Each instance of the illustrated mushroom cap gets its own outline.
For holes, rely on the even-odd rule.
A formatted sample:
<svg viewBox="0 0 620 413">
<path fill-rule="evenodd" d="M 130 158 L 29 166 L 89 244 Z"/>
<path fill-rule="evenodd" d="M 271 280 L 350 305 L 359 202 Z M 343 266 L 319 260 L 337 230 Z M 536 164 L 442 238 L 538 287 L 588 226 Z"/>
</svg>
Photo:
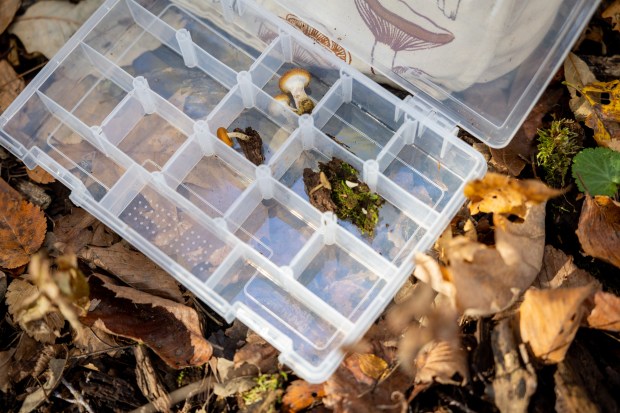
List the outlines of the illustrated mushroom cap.
<svg viewBox="0 0 620 413">
<path fill-rule="evenodd" d="M 229 146 L 233 147 L 233 142 L 229 135 L 227 130 L 223 127 L 219 127 L 216 133 L 218 138 Z"/>
<path fill-rule="evenodd" d="M 290 93 L 292 88 L 296 85 L 302 84 L 304 88 L 308 86 L 310 82 L 311 78 L 311 74 L 307 70 L 300 68 L 293 68 L 284 73 L 281 77 L 279 81 L 279 87 L 282 92 L 286 93 Z"/>
</svg>

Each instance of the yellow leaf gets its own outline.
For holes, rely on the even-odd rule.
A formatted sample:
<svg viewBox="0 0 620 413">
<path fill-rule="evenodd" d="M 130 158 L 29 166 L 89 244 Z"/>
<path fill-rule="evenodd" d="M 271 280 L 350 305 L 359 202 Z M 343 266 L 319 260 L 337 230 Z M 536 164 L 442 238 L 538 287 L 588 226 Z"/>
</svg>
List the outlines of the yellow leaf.
<svg viewBox="0 0 620 413">
<path fill-rule="evenodd" d="M 600 117 L 604 120 L 620 121 L 620 80 L 615 80 L 608 82 L 595 82 L 583 87 L 581 91 L 596 111 L 600 113 Z"/>
<path fill-rule="evenodd" d="M 520 180 L 504 175 L 493 173 L 488 173 L 484 178 L 469 183 L 464 190 L 465 195 L 471 200 L 470 207 L 471 214 L 476 214 L 480 212 L 511 215 L 516 215 L 521 218 L 524 218 L 527 212 L 529 204 L 539 204 L 563 193 L 563 191 L 550 188 L 538 180 Z"/>
<path fill-rule="evenodd" d="M 360 368 L 363 373 L 367 376 L 377 380 L 381 377 L 388 367 L 387 362 L 381 358 L 372 354 L 360 354 L 359 357 Z"/>
</svg>

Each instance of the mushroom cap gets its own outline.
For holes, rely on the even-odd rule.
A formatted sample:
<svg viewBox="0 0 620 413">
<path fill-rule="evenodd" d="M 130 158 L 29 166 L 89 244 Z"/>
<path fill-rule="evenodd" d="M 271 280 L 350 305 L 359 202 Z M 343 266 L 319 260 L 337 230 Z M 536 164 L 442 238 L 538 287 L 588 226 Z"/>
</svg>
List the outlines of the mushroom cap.
<svg viewBox="0 0 620 413">
<path fill-rule="evenodd" d="M 289 93 L 294 85 L 298 84 L 302 84 L 304 88 L 308 86 L 310 82 L 311 78 L 311 74 L 307 70 L 300 68 L 293 68 L 284 73 L 281 77 L 279 81 L 279 87 L 283 93 Z"/>
<path fill-rule="evenodd" d="M 219 139 L 231 147 L 233 146 L 233 142 L 231 138 L 229 136 L 227 130 L 223 127 L 219 127 L 217 130 L 217 135 L 218 139 Z"/>
<path fill-rule="evenodd" d="M 279 94 L 274 97 L 275 100 L 288 106 L 290 106 L 290 99 L 288 95 L 284 94 Z"/>
</svg>

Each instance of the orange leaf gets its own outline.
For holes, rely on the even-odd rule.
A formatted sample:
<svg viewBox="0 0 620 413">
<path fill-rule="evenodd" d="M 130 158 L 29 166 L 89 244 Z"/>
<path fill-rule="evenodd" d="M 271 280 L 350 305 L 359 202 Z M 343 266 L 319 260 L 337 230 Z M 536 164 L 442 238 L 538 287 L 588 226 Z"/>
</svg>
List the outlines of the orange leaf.
<svg viewBox="0 0 620 413">
<path fill-rule="evenodd" d="M 36 166 L 33 170 L 26 168 L 27 174 L 31 180 L 37 183 L 42 184 L 47 184 L 55 182 L 55 178 L 42 168 L 40 166 Z"/>
<path fill-rule="evenodd" d="M 295 413 L 310 407 L 324 397 L 325 393 L 323 384 L 311 384 L 303 380 L 294 380 L 287 388 L 282 400 L 284 412 Z"/>
<path fill-rule="evenodd" d="M 620 268 L 620 205 L 615 202 L 608 197 L 604 196 L 599 196 L 593 197 L 586 196 L 579 220 L 578 228 L 576 232 L 584 252 L 589 255 L 606 261 Z"/>
<path fill-rule="evenodd" d="M 0 267 L 9 268 L 9 269 L 18 267 L 28 263 L 31 255 L 35 253 L 40 247 L 43 242 L 46 232 L 46 219 L 41 209 L 34 205 L 15 196 L 9 192 L 0 193 Z"/>
<path fill-rule="evenodd" d="M 587 318 L 587 326 L 589 327 L 607 331 L 620 332 L 620 297 L 606 292 L 598 291 L 594 297 L 594 307 Z"/>
</svg>

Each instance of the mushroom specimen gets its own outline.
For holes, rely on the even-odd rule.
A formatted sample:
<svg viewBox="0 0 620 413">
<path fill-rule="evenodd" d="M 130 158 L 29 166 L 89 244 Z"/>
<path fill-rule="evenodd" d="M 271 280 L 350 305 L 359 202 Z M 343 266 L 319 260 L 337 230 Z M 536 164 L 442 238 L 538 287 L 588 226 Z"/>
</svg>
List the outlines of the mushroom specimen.
<svg viewBox="0 0 620 413">
<path fill-rule="evenodd" d="M 259 165 L 263 163 L 265 159 L 263 152 L 262 143 L 263 145 L 262 139 L 257 131 L 250 127 L 246 127 L 245 131 L 239 128 L 235 128 L 233 132 L 229 132 L 223 127 L 217 128 L 217 137 L 229 146 L 233 146 L 232 138 L 236 138 L 245 156 L 248 160 L 256 165 Z"/>
<path fill-rule="evenodd" d="M 300 68 L 293 68 L 284 73 L 279 80 L 279 88 L 284 93 L 290 93 L 293 97 L 299 115 L 306 114 L 310 114 L 314 108 L 314 103 L 306 94 L 305 89 L 310 84 L 311 76 L 307 70 Z"/>
</svg>

